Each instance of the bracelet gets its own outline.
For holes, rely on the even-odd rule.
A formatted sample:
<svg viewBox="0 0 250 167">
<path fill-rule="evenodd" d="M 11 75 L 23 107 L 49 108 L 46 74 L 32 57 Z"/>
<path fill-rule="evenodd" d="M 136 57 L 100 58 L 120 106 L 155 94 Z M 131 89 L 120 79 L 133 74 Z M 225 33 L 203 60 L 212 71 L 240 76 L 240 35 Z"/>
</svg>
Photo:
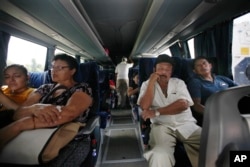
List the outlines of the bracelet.
<svg viewBox="0 0 250 167">
<path fill-rule="evenodd" d="M 155 110 L 155 115 L 156 117 L 160 116 L 160 112 L 157 110 Z"/>
</svg>

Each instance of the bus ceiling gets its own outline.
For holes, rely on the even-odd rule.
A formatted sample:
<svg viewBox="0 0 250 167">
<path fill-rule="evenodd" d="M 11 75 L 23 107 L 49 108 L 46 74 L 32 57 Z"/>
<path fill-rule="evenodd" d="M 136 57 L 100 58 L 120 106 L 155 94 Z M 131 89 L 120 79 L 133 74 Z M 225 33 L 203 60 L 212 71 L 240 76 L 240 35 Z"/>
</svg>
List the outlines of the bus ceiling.
<svg viewBox="0 0 250 167">
<path fill-rule="evenodd" d="M 65 51 L 74 55 L 82 56 L 85 60 L 94 60 L 103 65 L 117 64 L 123 56 L 130 57 L 135 60 L 142 55 L 151 55 L 159 53 L 159 51 L 169 47 L 177 41 L 184 41 L 210 27 L 224 21 L 236 17 L 249 10 L 250 0 L 239 0 L 235 1 L 221 0 L 137 0 L 110 0 L 106 1 L 94 0 L 43 0 L 39 1 L 29 0 L 0 0 L 0 31 L 4 31 L 9 33 L 18 35 L 51 47 L 57 46 Z"/>
</svg>

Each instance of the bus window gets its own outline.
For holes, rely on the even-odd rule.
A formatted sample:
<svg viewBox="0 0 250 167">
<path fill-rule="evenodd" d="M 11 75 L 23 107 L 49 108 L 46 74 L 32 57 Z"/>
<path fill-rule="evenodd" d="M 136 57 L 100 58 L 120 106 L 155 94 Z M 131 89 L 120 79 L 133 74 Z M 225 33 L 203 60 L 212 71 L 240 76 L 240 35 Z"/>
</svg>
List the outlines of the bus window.
<svg viewBox="0 0 250 167">
<path fill-rule="evenodd" d="M 188 46 L 190 54 L 190 55 L 192 59 L 195 58 L 194 51 L 194 42 L 193 38 L 189 40 L 188 41 Z"/>
<path fill-rule="evenodd" d="M 9 43 L 8 50 L 7 61 L 7 65 L 14 64 L 21 64 L 25 66 L 28 70 L 30 72 L 35 72 L 44 71 L 46 56 L 47 52 L 47 48 L 43 46 L 24 40 L 13 36 L 11 36 Z"/>
<path fill-rule="evenodd" d="M 67 53 L 62 50 L 56 48 L 55 51 L 55 55 L 58 54 L 65 53 L 65 54 Z"/>
<path fill-rule="evenodd" d="M 243 85 L 250 84 L 250 80 L 246 77 L 246 73 L 245 72 L 247 67 L 250 63 L 250 13 L 248 13 L 244 15 L 235 19 L 234 18 L 233 31 L 232 51 L 232 69 L 235 82 L 239 84 L 239 85 Z"/>
<path fill-rule="evenodd" d="M 69 55 L 73 57 L 75 56 L 69 53 L 66 53 L 66 52 L 60 49 L 56 48 L 55 51 L 55 55 L 64 53 Z M 84 63 L 85 61 L 81 56 L 79 60 L 80 62 L 78 63 Z"/>
<path fill-rule="evenodd" d="M 170 56 L 172 56 L 171 51 L 170 53 L 170 49 L 168 49 L 164 51 L 160 54 L 166 54 Z"/>
</svg>

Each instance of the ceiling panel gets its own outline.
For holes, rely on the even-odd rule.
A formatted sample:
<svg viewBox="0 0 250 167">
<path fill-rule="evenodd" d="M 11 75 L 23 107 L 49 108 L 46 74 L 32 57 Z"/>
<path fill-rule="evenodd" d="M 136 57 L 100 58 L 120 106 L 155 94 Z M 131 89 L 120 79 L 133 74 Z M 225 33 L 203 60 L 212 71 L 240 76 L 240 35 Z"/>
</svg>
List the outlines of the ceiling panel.
<svg viewBox="0 0 250 167">
<path fill-rule="evenodd" d="M 15 30 L 21 32 L 31 39 L 38 39 L 39 42 L 49 46 L 58 46 L 73 54 L 82 56 L 86 59 L 92 59 L 103 65 L 116 65 L 120 60 L 123 55 L 135 59 L 144 54 L 158 54 L 162 51 L 170 46 L 175 42 L 185 40 L 193 36 L 214 25 L 241 14 L 244 11 L 250 11 L 250 0 L 244 0 L 231 1 L 225 0 L 130 0 L 8 0 L 0 0 L 0 29 L 14 32 Z"/>
</svg>

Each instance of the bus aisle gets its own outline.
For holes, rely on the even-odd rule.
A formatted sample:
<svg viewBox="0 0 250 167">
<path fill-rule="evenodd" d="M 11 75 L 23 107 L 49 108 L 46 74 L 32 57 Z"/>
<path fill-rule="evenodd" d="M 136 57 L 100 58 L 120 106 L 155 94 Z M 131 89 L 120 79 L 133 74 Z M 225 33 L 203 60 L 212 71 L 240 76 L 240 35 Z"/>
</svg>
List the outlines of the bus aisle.
<svg viewBox="0 0 250 167">
<path fill-rule="evenodd" d="M 143 145 L 140 133 L 140 126 L 139 122 L 134 120 L 133 115 L 132 117 L 131 109 L 127 109 L 125 110 L 113 110 L 111 113 L 111 118 L 108 123 L 107 127 L 103 131 L 103 142 L 101 150 L 101 167 L 128 167 L 126 166 L 133 167 L 147 167 L 148 165 L 142 154 L 143 152 Z"/>
</svg>

